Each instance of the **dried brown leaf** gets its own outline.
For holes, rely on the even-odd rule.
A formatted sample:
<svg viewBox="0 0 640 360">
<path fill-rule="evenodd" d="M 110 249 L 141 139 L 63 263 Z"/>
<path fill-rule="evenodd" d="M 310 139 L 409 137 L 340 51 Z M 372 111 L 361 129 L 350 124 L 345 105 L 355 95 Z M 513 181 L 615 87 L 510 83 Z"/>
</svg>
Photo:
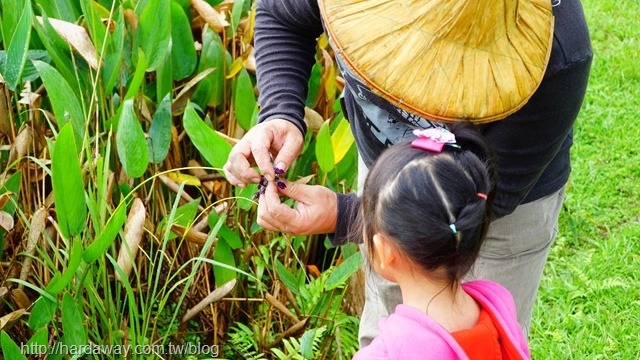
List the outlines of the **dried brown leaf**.
<svg viewBox="0 0 640 360">
<path fill-rule="evenodd" d="M 193 228 L 188 229 L 178 224 L 171 225 L 171 229 L 174 233 L 188 241 L 188 242 L 200 245 L 204 245 L 208 237 L 208 234 L 192 229 Z"/>
<path fill-rule="evenodd" d="M 232 279 L 232 280 L 226 283 L 219 287 L 214 290 L 202 300 L 192 308 L 187 311 L 181 320 L 183 324 L 191 319 L 205 308 L 211 304 L 218 301 L 228 294 L 232 291 L 236 284 L 236 279 Z"/>
<path fill-rule="evenodd" d="M 31 84 L 28 80 L 20 94 L 21 98 L 19 99 L 18 103 L 25 105 L 31 106 L 35 106 L 37 101 L 40 97 L 40 95 L 31 91 Z"/>
<path fill-rule="evenodd" d="M 11 291 L 11 294 L 14 302 L 17 306 L 15 307 L 20 308 L 28 309 L 32 304 L 31 300 L 29 298 L 25 292 L 20 288 L 16 288 Z"/>
<path fill-rule="evenodd" d="M 307 125 L 307 128 L 312 131 L 316 132 L 320 129 L 324 122 L 323 118 L 319 113 L 312 109 L 308 107 L 305 107 L 305 113 L 304 120 Z"/>
<path fill-rule="evenodd" d="M 205 1 L 203 0 L 191 0 L 190 3 L 198 13 L 206 22 L 213 30 L 219 33 L 223 31 L 229 24 L 226 19 L 225 15 L 214 8 Z"/>
<path fill-rule="evenodd" d="M 26 250 L 25 251 L 26 256 L 21 269 L 19 278 L 24 281 L 25 281 L 31 272 L 31 268 L 33 260 L 31 256 L 34 253 L 39 241 L 40 237 L 46 226 L 46 219 L 48 215 L 48 211 L 45 207 L 41 207 L 35 211 L 31 218 Z M 22 283 L 19 288 L 23 287 Z"/>
<path fill-rule="evenodd" d="M 8 202 L 10 200 L 14 193 L 8 191 L 0 195 L 0 210 L 4 208 L 4 207 Z"/>
<path fill-rule="evenodd" d="M 125 242 L 122 244 L 118 254 L 117 263 L 122 270 L 125 276 L 129 276 L 132 268 L 132 263 L 135 259 L 141 242 L 144 231 L 144 225 L 146 217 L 146 210 L 141 198 L 135 198 L 129 213 L 124 229 L 124 236 Z M 121 280 L 119 273 L 116 271 L 116 279 Z"/>
<path fill-rule="evenodd" d="M 99 64 L 96 50 L 86 29 L 78 25 L 57 19 L 49 18 L 49 22 L 56 32 L 73 48 L 81 55 L 94 70 L 98 70 Z M 43 21 L 41 17 L 37 16 L 37 20 L 43 25 Z"/>
<path fill-rule="evenodd" d="M 21 318 L 24 313 L 25 313 L 26 309 L 21 309 L 14 311 L 0 318 L 0 330 L 6 331 L 15 323 Z"/>
<path fill-rule="evenodd" d="M 5 90 L 5 86 L 6 86 L 4 82 L 0 82 L 0 135 L 9 135 L 11 131 L 11 116 L 9 111 L 9 107 L 10 101 L 8 101 L 7 96 L 8 96 Z"/>
<path fill-rule="evenodd" d="M 187 103 L 190 99 L 195 91 L 198 83 L 212 72 L 216 70 L 215 68 L 208 68 L 192 78 L 192 79 L 188 81 L 180 91 L 174 100 L 171 107 L 172 115 L 174 116 L 178 116 L 182 114 Z"/>
<path fill-rule="evenodd" d="M 9 231 L 13 229 L 14 225 L 14 220 L 12 216 L 6 212 L 4 211 L 0 211 L 0 227 L 7 231 Z"/>
<path fill-rule="evenodd" d="M 27 153 L 29 148 L 33 141 L 33 132 L 30 126 L 24 126 L 20 131 L 18 135 L 15 140 L 14 145 L 11 149 L 9 157 L 9 163 L 10 163 L 25 156 Z"/>
</svg>

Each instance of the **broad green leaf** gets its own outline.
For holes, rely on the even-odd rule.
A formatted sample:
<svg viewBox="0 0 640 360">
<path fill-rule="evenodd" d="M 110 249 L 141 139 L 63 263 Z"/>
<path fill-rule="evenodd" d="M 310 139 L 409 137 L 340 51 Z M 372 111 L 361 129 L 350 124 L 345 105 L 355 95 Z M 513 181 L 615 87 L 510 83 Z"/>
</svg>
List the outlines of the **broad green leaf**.
<svg viewBox="0 0 640 360">
<path fill-rule="evenodd" d="M 237 203 L 240 208 L 244 210 L 248 210 L 252 208 L 255 203 L 252 199 L 254 195 L 258 190 L 258 184 L 247 184 L 245 188 L 235 187 L 235 195 L 237 198 Z"/>
<path fill-rule="evenodd" d="M 66 345 L 80 347 L 87 344 L 88 340 L 84 325 L 84 316 L 74 298 L 67 292 L 63 296 L 61 309 L 62 319 L 62 326 L 64 333 L 64 341 Z"/>
<path fill-rule="evenodd" d="M 106 27 L 98 13 L 97 8 L 93 5 L 94 1 L 90 0 L 81 0 L 80 3 L 84 18 L 84 27 L 88 30 L 91 40 L 100 56 L 102 51 L 102 47 L 107 31 Z"/>
<path fill-rule="evenodd" d="M 39 60 L 47 63 L 51 62 L 51 58 L 48 52 L 44 50 L 28 50 L 27 55 L 27 60 L 25 64 L 22 74 L 22 82 L 32 81 L 36 79 L 40 76 L 36 70 L 32 62 L 34 60 Z M 6 51 L 0 50 L 0 69 L 4 68 L 4 64 L 6 63 L 6 58 L 7 54 Z"/>
<path fill-rule="evenodd" d="M 166 157 L 169 150 L 171 139 L 172 114 L 171 111 L 171 94 L 167 94 L 159 104 L 152 118 L 152 122 L 149 130 L 148 145 L 150 157 L 150 161 L 157 164 L 161 163 Z"/>
<path fill-rule="evenodd" d="M 27 359 L 23 354 L 20 347 L 11 339 L 7 333 L 4 330 L 0 332 L 0 343 L 2 350 L 5 359 L 10 360 L 18 360 Z"/>
<path fill-rule="evenodd" d="M 228 267 L 236 268 L 235 259 L 233 253 L 229 245 L 224 238 L 220 238 L 217 243 L 214 250 L 214 260 L 218 262 L 230 266 Z M 236 272 L 232 270 L 225 267 L 219 266 L 214 266 L 214 272 L 215 282 L 217 286 L 221 286 L 231 280 L 236 278 Z"/>
<path fill-rule="evenodd" d="M 84 181 L 78 156 L 77 147 L 75 141 L 74 132 L 71 124 L 67 124 L 60 131 L 56 140 L 52 157 L 52 182 L 54 194 L 55 208 L 60 230 L 63 236 L 68 239 L 81 233 L 85 228 L 85 223 L 87 215 L 85 200 Z"/>
<path fill-rule="evenodd" d="M 146 139 L 139 120 L 136 116 L 133 106 L 133 100 L 129 99 L 124 102 L 121 114 L 118 123 L 118 127 L 116 135 L 117 152 L 125 172 L 129 178 L 137 178 L 143 175 L 147 168 L 149 161 L 149 154 Z"/>
<path fill-rule="evenodd" d="M 167 95 L 172 93 L 173 87 L 172 69 L 173 65 L 172 61 L 171 50 L 172 49 L 168 48 L 164 58 L 160 65 L 156 68 L 156 99 L 162 99 Z"/>
<path fill-rule="evenodd" d="M 331 64 L 333 65 L 328 66 L 326 79 L 324 84 L 324 88 L 327 99 L 334 99 L 337 90 L 336 83 L 336 69 L 335 64 Z"/>
<path fill-rule="evenodd" d="M 74 238 L 71 244 L 71 248 L 68 252 L 69 254 L 69 258 L 66 270 L 62 273 L 57 273 L 49 283 L 45 289 L 46 292 L 54 296 L 58 294 L 67 287 L 75 275 L 78 268 L 82 261 L 82 253 L 83 251 L 81 242 L 78 238 Z"/>
<path fill-rule="evenodd" d="M 311 108 L 313 107 L 320 92 L 321 85 L 322 79 L 322 62 L 316 62 L 313 67 L 308 83 L 308 90 L 307 97 L 305 102 L 306 106 Z"/>
<path fill-rule="evenodd" d="M 361 266 L 363 262 L 362 255 L 359 251 L 348 258 L 346 260 L 336 267 L 333 270 L 329 276 L 325 285 L 325 290 L 329 291 L 334 289 L 339 286 L 344 285 L 348 278 L 357 271 Z"/>
<path fill-rule="evenodd" d="M 21 15 L 25 5 L 25 0 L 0 0 L 0 7 L 2 11 L 0 18 L 2 21 L 2 34 L 3 48 L 6 49 L 6 45 L 10 43 L 18 24 Z"/>
<path fill-rule="evenodd" d="M 47 297 L 40 296 L 34 304 L 31 310 L 30 315 L 28 319 L 28 324 L 30 328 L 34 331 L 41 328 L 50 323 L 54 315 L 58 305 L 57 303 L 46 298 Z"/>
<path fill-rule="evenodd" d="M 174 1 L 171 4 L 171 48 L 173 80 L 181 80 L 191 75 L 195 69 L 197 61 L 197 54 L 195 48 L 193 35 L 191 29 L 191 25 L 181 5 Z"/>
<path fill-rule="evenodd" d="M 330 133 L 329 124 L 327 121 L 321 127 L 316 137 L 316 141 L 315 146 L 316 156 L 320 169 L 325 173 L 329 173 L 334 169 L 335 163 Z"/>
<path fill-rule="evenodd" d="M 240 249 L 243 245 L 242 241 L 238 233 L 229 228 L 226 224 L 222 224 L 218 232 L 217 236 L 220 238 L 224 238 L 227 243 L 231 249 Z M 220 217 L 214 210 L 209 214 L 208 221 L 209 227 L 212 228 L 216 225 L 220 218 Z"/>
<path fill-rule="evenodd" d="M 239 73 L 234 82 L 233 101 L 235 114 L 239 125 L 247 131 L 251 126 L 252 117 L 256 103 L 256 99 L 251 79 L 246 69 L 247 68 L 242 68 Z"/>
<path fill-rule="evenodd" d="M 322 327 L 310 329 L 305 332 L 300 339 L 300 352 L 305 359 L 314 360 L 314 340 L 318 337 L 319 339 L 326 330 L 326 326 L 320 326 Z"/>
<path fill-rule="evenodd" d="M 173 223 L 170 225 L 179 225 L 183 227 L 189 227 L 189 224 L 193 222 L 197 213 L 199 204 L 200 204 L 200 199 L 195 199 L 177 208 L 173 217 Z M 162 230 L 166 229 L 168 220 L 169 221 L 171 214 L 168 214 L 159 224 L 157 228 Z M 178 236 L 169 229 L 170 233 L 168 239 L 173 240 Z"/>
<path fill-rule="evenodd" d="M 13 216 L 15 212 L 15 204 L 17 203 L 20 192 L 20 188 L 22 177 L 22 171 L 17 171 L 6 180 L 4 184 L 0 184 L 0 195 L 9 192 L 13 194 L 8 202 L 0 209 Z"/>
<path fill-rule="evenodd" d="M 169 48 L 171 40 L 171 8 L 170 4 L 171 0 L 149 0 L 146 4 L 140 17 L 139 26 L 135 35 L 140 36 L 139 42 L 147 59 L 146 71 L 155 71 L 162 62 Z"/>
<path fill-rule="evenodd" d="M 136 70 L 133 78 L 129 85 L 129 87 L 125 95 L 124 100 L 128 100 L 132 98 L 137 94 L 140 87 L 144 79 L 145 73 L 146 59 L 145 55 L 142 50 L 138 50 L 138 57 L 137 61 Z"/>
<path fill-rule="evenodd" d="M 278 259 L 275 259 L 275 269 L 279 280 L 291 291 L 297 295 L 301 295 L 297 279 Z"/>
<path fill-rule="evenodd" d="M 198 66 L 198 73 L 211 68 L 216 69 L 211 73 L 198 83 L 196 90 L 193 96 L 194 101 L 204 108 L 206 106 L 215 107 L 222 104 L 224 98 L 225 78 L 225 72 L 224 74 L 226 53 L 219 35 L 209 27 L 205 27 L 203 35 L 203 41 L 199 65 Z"/>
<path fill-rule="evenodd" d="M 35 67 L 41 76 L 57 120 L 62 128 L 68 121 L 72 124 L 75 135 L 76 147 L 79 152 L 81 148 L 84 135 L 84 123 L 85 119 L 81 104 L 71 87 L 59 72 L 54 68 L 48 64 L 41 61 L 32 61 Z"/>
<path fill-rule="evenodd" d="M 334 158 L 335 164 L 339 163 L 344 157 L 352 146 L 354 142 L 354 138 L 349 125 L 348 121 L 345 120 L 343 116 L 338 119 L 339 123 L 331 136 L 332 147 L 335 159 Z"/>
<path fill-rule="evenodd" d="M 20 83 L 22 74 L 26 61 L 28 48 L 31 36 L 31 22 L 32 16 L 31 1 L 26 1 L 12 37 L 7 50 L 7 59 L 3 69 L 1 69 L 3 78 L 10 90 L 15 90 Z"/>
<path fill-rule="evenodd" d="M 79 14 L 72 1 L 66 0 L 36 0 L 36 4 L 42 7 L 47 15 L 52 17 L 58 19 L 73 23 L 77 20 Z"/>
<path fill-rule="evenodd" d="M 183 120 L 183 125 L 186 132 L 192 142 L 207 162 L 217 169 L 221 169 L 226 161 L 231 150 L 231 145 L 202 121 L 193 107 L 193 103 L 189 103 L 185 110 Z"/>
<path fill-rule="evenodd" d="M 102 79 L 105 84 L 105 88 L 109 93 L 113 89 L 119 76 L 122 65 L 124 53 L 124 27 L 125 29 L 123 12 L 121 9 L 114 18 L 115 26 L 113 32 L 107 34 L 108 37 L 103 58 L 103 63 Z"/>
<path fill-rule="evenodd" d="M 83 261 L 89 264 L 95 261 L 106 252 L 114 241 L 119 232 L 123 227 L 126 220 L 126 207 L 124 204 L 120 204 L 116 210 L 109 219 L 104 228 L 92 243 L 87 248 L 82 255 Z"/>
<path fill-rule="evenodd" d="M 27 347 L 31 346 L 31 348 L 40 349 L 45 349 L 49 342 L 48 340 L 49 334 L 49 329 L 43 326 L 37 330 L 27 343 Z"/>
<path fill-rule="evenodd" d="M 234 4 L 232 10 L 230 20 L 229 18 L 230 25 L 228 28 L 227 36 L 232 39 L 234 36 L 240 20 L 244 6 L 245 0 L 233 0 Z"/>
</svg>

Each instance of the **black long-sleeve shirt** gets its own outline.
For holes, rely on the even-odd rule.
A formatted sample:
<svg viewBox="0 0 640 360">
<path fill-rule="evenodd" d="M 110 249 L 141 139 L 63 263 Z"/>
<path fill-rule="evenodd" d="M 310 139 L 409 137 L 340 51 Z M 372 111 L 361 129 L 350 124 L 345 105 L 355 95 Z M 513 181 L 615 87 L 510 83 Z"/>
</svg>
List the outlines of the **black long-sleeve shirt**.
<svg viewBox="0 0 640 360">
<path fill-rule="evenodd" d="M 586 89 L 593 54 L 582 6 L 579 0 L 562 0 L 553 9 L 555 20 L 553 48 L 543 81 L 535 93 L 524 107 L 502 120 L 478 126 L 491 144 L 496 155 L 499 180 L 493 207 L 495 219 L 510 214 L 519 205 L 539 199 L 558 190 L 567 182 L 570 172 L 570 148 L 572 144 L 572 127 L 580 109 Z M 315 61 L 316 39 L 324 31 L 317 0 L 258 0 L 255 33 L 255 42 L 260 109 L 259 122 L 279 118 L 289 120 L 305 132 L 304 107 L 310 71 Z M 356 97 L 356 81 L 348 76 L 344 93 L 345 109 L 360 152 L 366 165 L 370 166 L 389 143 L 374 135 L 371 128 L 366 126 L 361 103 Z M 338 195 L 337 230 L 332 238 L 334 246 L 349 241 L 346 236 L 351 218 L 359 206 L 359 199 L 353 195 Z M 394 116 L 403 112 L 381 98 L 367 94 L 367 100 Z M 397 121 L 407 123 L 406 117 L 396 116 Z"/>
</svg>

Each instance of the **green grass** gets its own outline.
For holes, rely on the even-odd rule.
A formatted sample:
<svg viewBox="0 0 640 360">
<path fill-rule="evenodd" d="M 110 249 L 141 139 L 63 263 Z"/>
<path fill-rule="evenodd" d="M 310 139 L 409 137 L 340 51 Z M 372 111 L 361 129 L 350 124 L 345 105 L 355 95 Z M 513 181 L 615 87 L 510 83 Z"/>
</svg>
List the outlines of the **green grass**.
<svg viewBox="0 0 640 360">
<path fill-rule="evenodd" d="M 530 341 L 533 356 L 537 359 L 637 359 L 640 353 L 640 338 L 637 333 L 640 326 L 640 242 L 640 147 L 637 142 L 640 137 L 640 70 L 638 66 L 640 54 L 640 3 L 634 0 L 583 0 L 591 34 L 594 56 L 590 81 L 584 105 L 575 128 L 575 142 L 572 153 L 573 170 L 560 223 L 559 235 L 549 257 L 533 317 Z"/>
</svg>

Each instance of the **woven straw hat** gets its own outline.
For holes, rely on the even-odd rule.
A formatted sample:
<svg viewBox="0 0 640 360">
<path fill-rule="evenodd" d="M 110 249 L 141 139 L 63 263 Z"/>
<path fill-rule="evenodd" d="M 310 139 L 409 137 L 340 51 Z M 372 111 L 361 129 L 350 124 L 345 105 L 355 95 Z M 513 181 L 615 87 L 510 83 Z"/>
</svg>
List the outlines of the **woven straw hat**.
<svg viewBox="0 0 640 360">
<path fill-rule="evenodd" d="M 550 0 L 320 0 L 320 7 L 327 31 L 336 52 L 340 53 L 345 62 L 374 92 L 402 109 L 429 119 L 451 122 L 465 120 L 481 123 L 499 120 L 521 108 L 533 94 L 543 78 L 551 49 L 553 33 L 553 14 Z"/>
</svg>

